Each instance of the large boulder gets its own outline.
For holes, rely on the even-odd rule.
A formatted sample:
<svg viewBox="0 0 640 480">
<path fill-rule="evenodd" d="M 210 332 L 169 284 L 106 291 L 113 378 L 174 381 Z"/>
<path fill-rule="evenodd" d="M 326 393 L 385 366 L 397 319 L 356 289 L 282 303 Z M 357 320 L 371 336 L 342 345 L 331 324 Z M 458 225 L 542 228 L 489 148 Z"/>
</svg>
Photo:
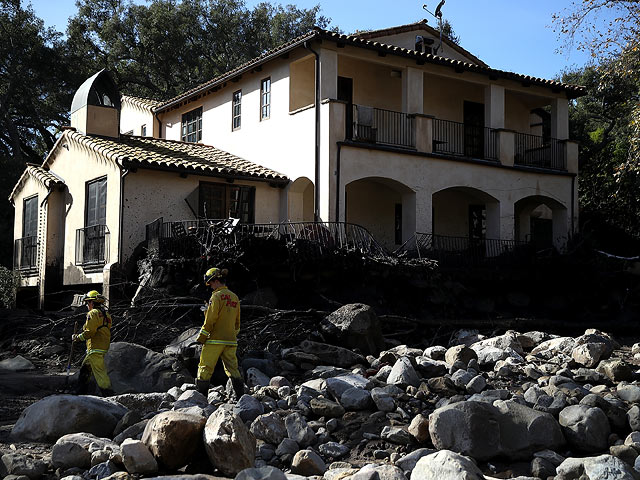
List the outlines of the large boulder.
<svg viewBox="0 0 640 480">
<path fill-rule="evenodd" d="M 179 468 L 187 464 L 196 452 L 207 419 L 201 416 L 172 411 L 166 411 L 154 416 L 146 425 L 142 438 L 143 443 L 145 443 L 160 465 L 171 470 Z"/>
<path fill-rule="evenodd" d="M 599 407 L 592 407 L 585 405 L 574 405 L 564 408 L 559 415 L 559 421 L 568 442 L 572 447 L 580 451 L 587 452 L 599 452 L 607 449 L 608 445 L 608 438 L 610 434 L 610 426 L 609 421 L 605 413 Z"/>
<path fill-rule="evenodd" d="M 555 480 L 573 480 L 577 479 L 584 480 L 636 480 L 640 478 L 640 474 L 633 469 L 633 467 L 616 457 L 606 454 L 595 457 L 579 458 L 567 458 L 557 467 Z"/>
<path fill-rule="evenodd" d="M 239 416 L 224 408 L 218 408 L 208 419 L 204 428 L 203 436 L 206 453 L 211 463 L 226 476 L 235 476 L 238 472 L 254 466 L 256 450 L 256 439 L 243 422 Z"/>
<path fill-rule="evenodd" d="M 32 362 L 25 358 L 19 355 L 15 357 L 11 358 L 0 361 L 0 370 L 15 371 L 19 371 L 34 370 L 35 368 Z"/>
<path fill-rule="evenodd" d="M 131 411 L 133 411 L 143 416 L 149 413 L 158 411 L 161 408 L 160 405 L 165 402 L 173 402 L 174 400 L 170 394 L 163 392 L 154 392 L 152 393 L 133 393 L 117 395 L 109 398 L 110 400 L 115 401 L 123 405 Z"/>
<path fill-rule="evenodd" d="M 164 355 L 177 356 L 183 356 L 188 348 L 193 348 L 201 351 L 201 345 L 199 344 L 194 345 L 198 336 L 200 331 L 200 327 L 192 327 L 183 332 L 164 348 L 163 353 Z"/>
<path fill-rule="evenodd" d="M 485 480 L 482 472 L 472 459 L 449 450 L 442 450 L 422 457 L 417 462 L 411 473 L 411 480 L 430 480 L 434 479 L 443 480 Z"/>
<path fill-rule="evenodd" d="M 402 357 L 396 361 L 387 379 L 387 384 L 418 387 L 420 384 L 420 378 L 413 367 L 409 358 L 407 357 Z"/>
<path fill-rule="evenodd" d="M 259 415 L 252 423 L 250 429 L 251 432 L 256 438 L 275 445 L 279 445 L 286 436 L 287 438 L 287 430 L 284 422 L 278 414 L 274 413 L 266 413 L 268 414 Z"/>
<path fill-rule="evenodd" d="M 32 480 L 37 480 L 46 472 L 47 466 L 45 462 L 41 460 L 28 457 L 24 455 L 15 453 L 6 453 L 0 457 L 0 472 L 2 472 L 2 466 L 8 475 L 17 476 L 25 476 Z"/>
<path fill-rule="evenodd" d="M 174 372 L 172 368 L 175 359 L 168 356 L 150 350 L 140 345 L 124 342 L 116 342 L 111 344 L 109 351 L 105 356 L 105 364 L 111 380 L 113 390 L 117 393 L 144 392 L 167 392 L 171 387 L 180 385 L 186 381 L 193 381 L 187 371 Z"/>
<path fill-rule="evenodd" d="M 54 442 L 64 435 L 71 433 L 84 432 L 90 433 L 100 437 L 111 437 L 118 422 L 127 412 L 126 408 L 118 403 L 97 397 L 89 396 L 61 395 L 52 395 L 32 404 L 23 411 L 11 432 L 11 438 L 15 440 L 49 443 Z"/>
<path fill-rule="evenodd" d="M 121 452 L 123 463 L 128 472 L 134 474 L 148 474 L 158 472 L 158 464 L 154 457 L 146 445 L 142 441 L 130 439 L 125 439 L 121 445 Z"/>
<path fill-rule="evenodd" d="M 348 368 L 358 364 L 364 364 L 367 362 L 363 357 L 348 349 L 323 343 L 315 342 L 309 340 L 305 340 L 299 345 L 305 353 L 314 355 L 327 365 L 331 365 L 339 367 Z"/>
<path fill-rule="evenodd" d="M 322 476 L 327 469 L 326 465 L 320 456 L 312 450 L 306 449 L 308 450 L 301 450 L 296 453 L 292 461 L 291 468 L 292 473 L 304 476 L 311 476 L 318 475 Z"/>
<path fill-rule="evenodd" d="M 329 315 L 321 324 L 321 330 L 331 338 L 339 341 L 346 346 L 353 349 L 357 349 L 366 354 L 377 355 L 384 347 L 384 342 L 380 322 L 374 311 L 370 306 L 363 304 L 349 304 L 341 307 Z"/>
<path fill-rule="evenodd" d="M 485 460 L 500 456 L 516 459 L 528 458 L 533 452 L 545 449 L 556 449 L 565 443 L 559 423 L 549 414 L 540 412 L 511 401 L 497 401 L 493 404 L 475 401 L 466 401 L 445 406 L 434 411 L 429 417 L 429 431 L 434 446 L 439 450 L 446 449 L 470 456 L 478 460 Z"/>
<path fill-rule="evenodd" d="M 92 452 L 99 450 L 109 450 L 113 452 L 119 452 L 119 446 L 114 442 L 106 438 L 100 438 L 87 433 L 74 433 L 65 435 L 58 439 L 54 445 L 52 451 L 52 465 L 56 468 L 66 469 L 75 467 L 82 468 L 89 468 L 91 465 Z"/>
</svg>

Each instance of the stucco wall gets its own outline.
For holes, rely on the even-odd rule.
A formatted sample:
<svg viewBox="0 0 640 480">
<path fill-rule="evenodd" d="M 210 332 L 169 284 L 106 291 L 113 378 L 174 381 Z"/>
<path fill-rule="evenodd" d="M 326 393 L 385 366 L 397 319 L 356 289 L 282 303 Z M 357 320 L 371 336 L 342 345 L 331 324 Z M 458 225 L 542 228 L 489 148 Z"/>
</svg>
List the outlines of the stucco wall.
<svg viewBox="0 0 640 480">
<path fill-rule="evenodd" d="M 145 226 L 161 216 L 166 221 L 188 220 L 196 218 L 184 199 L 198 187 L 200 182 L 217 182 L 227 185 L 226 181 L 206 176 L 188 175 L 184 178 L 175 173 L 142 169 L 138 169 L 136 173 L 130 173 L 125 177 L 123 211 L 123 262 L 129 257 L 137 245 L 145 239 Z M 236 180 L 233 185 L 255 186 L 255 223 L 277 223 L 280 204 L 280 189 L 263 182 Z"/>
<path fill-rule="evenodd" d="M 356 104 L 397 111 L 402 111 L 402 78 L 397 76 L 392 76 L 392 68 L 387 65 L 366 61 L 343 55 L 338 55 L 338 76 L 353 78 L 353 102 Z"/>
<path fill-rule="evenodd" d="M 479 103 L 484 103 L 484 87 L 478 84 L 429 75 L 425 75 L 424 80 L 424 113 L 430 115 L 434 115 L 436 118 L 458 122 L 463 122 L 464 104 L 464 100 Z"/>
<path fill-rule="evenodd" d="M 146 124 L 146 136 L 150 137 L 157 133 L 157 127 L 151 112 L 127 101 L 123 100 L 122 102 L 120 124 L 120 133 L 133 132 L 132 134 L 138 136 L 142 135 L 141 127 Z"/>
<path fill-rule="evenodd" d="M 233 153 L 252 162 L 271 168 L 293 179 L 300 177 L 314 178 L 315 113 L 313 107 L 292 115 L 289 111 L 289 62 L 308 54 L 308 52 L 292 54 L 290 60 L 276 60 L 264 66 L 263 71 L 245 74 L 239 82 L 229 82 L 226 86 L 216 93 L 172 111 L 162 114 L 163 129 L 167 139 L 180 140 L 180 129 L 182 114 L 201 106 L 203 110 L 203 121 L 202 142 Z M 271 117 L 266 120 L 260 121 L 260 81 L 266 77 L 271 77 Z M 240 128 L 232 132 L 232 92 L 242 89 L 242 123 Z"/>
<path fill-rule="evenodd" d="M 111 262 L 117 261 L 118 255 L 119 212 L 120 184 L 120 169 L 115 163 L 96 154 L 93 150 L 78 145 L 74 142 L 63 138 L 63 146 L 59 148 L 57 156 L 49 162 L 51 170 L 64 180 L 66 186 L 65 199 L 64 231 L 65 235 L 63 262 L 63 281 L 65 285 L 100 283 L 104 280 L 102 272 L 85 272 L 83 268 L 75 265 L 76 239 L 76 230 L 85 227 L 86 182 L 107 176 L 106 224 L 110 233 L 109 250 Z"/>
<path fill-rule="evenodd" d="M 416 31 L 406 32 L 373 38 L 372 41 L 399 46 L 405 48 L 412 50 L 415 49 L 415 43 L 416 35 L 420 35 L 426 38 L 430 38 L 434 40 L 434 42 L 431 46 L 435 48 L 440 44 L 439 36 L 437 37 L 430 35 L 425 30 L 414 30 Z M 464 61 L 470 63 L 475 63 L 473 60 L 460 53 L 443 41 L 442 44 L 442 49 L 439 49 L 437 54 L 444 57 Z M 437 24 L 433 27 L 437 29 Z"/>
</svg>

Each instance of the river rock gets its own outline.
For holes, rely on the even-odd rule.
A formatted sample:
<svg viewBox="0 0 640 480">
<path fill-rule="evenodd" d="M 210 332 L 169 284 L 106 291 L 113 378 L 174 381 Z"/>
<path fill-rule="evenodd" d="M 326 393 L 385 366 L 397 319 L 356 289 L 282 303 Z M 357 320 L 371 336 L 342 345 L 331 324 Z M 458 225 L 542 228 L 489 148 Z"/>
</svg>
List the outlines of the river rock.
<svg viewBox="0 0 640 480">
<path fill-rule="evenodd" d="M 159 465 L 171 470 L 179 468 L 187 464 L 196 452 L 206 420 L 202 416 L 173 411 L 167 411 L 154 416 L 147 424 L 142 436 L 142 440 L 157 460 Z"/>
<path fill-rule="evenodd" d="M 555 480 L 572 480 L 576 479 L 585 480 L 637 480 L 640 476 L 632 467 L 621 460 L 613 456 L 604 454 L 596 457 L 578 458 L 568 458 L 561 464 L 557 467 Z"/>
<path fill-rule="evenodd" d="M 429 419 L 421 414 L 417 414 L 412 420 L 408 428 L 408 432 L 420 443 L 424 443 L 430 438 L 429 433 Z"/>
<path fill-rule="evenodd" d="M 351 373 L 351 374 L 340 375 L 335 377 L 326 378 L 326 384 L 328 392 L 337 400 L 339 401 L 345 391 L 352 388 L 369 389 L 372 387 L 372 382 L 361 375 Z"/>
<path fill-rule="evenodd" d="M 474 401 L 466 401 L 445 406 L 434 411 L 429 417 L 429 431 L 435 448 L 452 450 L 472 457 L 478 460 L 485 460 L 498 456 L 505 456 L 512 459 L 526 458 L 536 451 L 548 448 L 554 450 L 564 444 L 564 438 L 559 425 L 553 417 L 512 401 L 495 401 L 493 405 L 489 403 Z"/>
<path fill-rule="evenodd" d="M 219 408 L 208 419 L 204 428 L 203 438 L 206 452 L 210 462 L 226 476 L 234 476 L 240 471 L 254 466 L 256 450 L 256 439 L 239 417 L 228 410 L 223 408 Z"/>
<path fill-rule="evenodd" d="M 449 450 L 443 450 L 424 456 L 418 460 L 411 474 L 411 480 L 485 480 L 482 472 L 471 458 L 459 454 Z"/>
<path fill-rule="evenodd" d="M 154 392 L 150 393 L 134 393 L 122 394 L 110 397 L 110 400 L 120 403 L 131 411 L 136 412 L 143 416 L 152 412 L 156 412 L 161 408 L 160 405 L 166 402 L 170 403 L 175 400 L 169 393 L 161 392 Z"/>
<path fill-rule="evenodd" d="M 75 433 L 65 435 L 58 439 L 54 445 L 52 451 L 52 465 L 56 468 L 66 469 L 75 467 L 88 469 L 91 465 L 92 452 L 99 450 L 110 450 L 114 452 L 119 452 L 119 446 L 107 438 L 102 438 L 86 433 Z"/>
<path fill-rule="evenodd" d="M 340 398 L 340 404 L 347 410 L 364 410 L 370 407 L 372 400 L 369 391 L 359 388 L 350 388 L 344 392 Z"/>
<path fill-rule="evenodd" d="M 32 480 L 36 480 L 42 476 L 47 470 L 47 464 L 41 460 L 30 458 L 20 454 L 14 453 L 7 453 L 1 456 L 0 461 L 8 475 L 14 475 L 18 476 L 23 475 Z"/>
<path fill-rule="evenodd" d="M 284 422 L 280 416 L 275 413 L 269 413 L 258 416 L 252 423 L 250 429 L 251 432 L 257 439 L 262 440 L 273 445 L 279 445 L 282 440 L 287 436 L 287 430 Z"/>
<path fill-rule="evenodd" d="M 121 452 L 123 463 L 128 472 L 134 474 L 142 474 L 142 475 L 154 473 L 158 470 L 158 465 L 156 460 L 149 449 L 143 442 L 138 440 L 126 439 L 121 445 Z"/>
<path fill-rule="evenodd" d="M 583 405 L 573 405 L 567 407 L 560 412 L 559 417 L 559 423 L 563 427 L 563 431 L 568 442 L 572 447 L 580 451 L 589 452 L 597 452 L 608 449 L 608 438 L 610 433 L 610 426 L 606 415 L 600 408 Z"/>
<path fill-rule="evenodd" d="M 93 434 L 99 437 L 111 437 L 118 422 L 128 410 L 124 407 L 117 403 L 97 397 L 89 396 L 61 395 L 52 395 L 36 402 L 25 409 L 12 429 L 11 438 L 15 440 L 38 442 L 54 442 L 65 434 L 80 432 L 85 432 Z"/>
<path fill-rule="evenodd" d="M 409 358 L 407 357 L 402 357 L 396 361 L 387 379 L 387 384 L 393 385 L 410 386 L 418 387 L 420 384 L 420 378 L 413 367 Z"/>
<path fill-rule="evenodd" d="M 299 413 L 293 413 L 286 416 L 285 419 L 285 425 L 288 437 L 296 442 L 299 447 L 304 448 L 313 444 L 316 442 L 316 434 Z"/>
<path fill-rule="evenodd" d="M 21 356 L 17 355 L 18 356 L 0 361 L 0 370 L 15 371 L 13 372 L 21 371 L 34 370 L 35 368 L 32 362 Z"/>
<path fill-rule="evenodd" d="M 309 477 L 315 475 L 323 475 L 327 469 L 326 465 L 320 456 L 312 450 L 307 449 L 298 451 L 294 456 L 292 461 L 291 468 L 292 473 Z"/>
<path fill-rule="evenodd" d="M 326 364 L 344 368 L 349 368 L 357 364 L 365 364 L 366 360 L 361 356 L 345 348 L 327 344 L 305 340 L 299 345 L 305 353 L 314 355 Z"/>
<path fill-rule="evenodd" d="M 267 465 L 259 468 L 248 468 L 240 472 L 236 475 L 234 480 L 287 480 L 287 477 L 282 471 L 275 467 Z"/>
<path fill-rule="evenodd" d="M 252 422 L 260 415 L 264 413 L 264 405 L 258 400 L 252 396 L 245 394 L 239 400 L 233 408 L 233 412 L 240 417 L 243 422 Z"/>
<path fill-rule="evenodd" d="M 341 307 L 329 315 L 321 324 L 321 330 L 335 340 L 339 339 L 341 343 L 352 349 L 357 349 L 365 354 L 377 355 L 384 347 L 384 340 L 382 334 L 381 325 L 379 320 L 373 309 L 369 306 L 364 304 L 349 304 Z"/>
</svg>

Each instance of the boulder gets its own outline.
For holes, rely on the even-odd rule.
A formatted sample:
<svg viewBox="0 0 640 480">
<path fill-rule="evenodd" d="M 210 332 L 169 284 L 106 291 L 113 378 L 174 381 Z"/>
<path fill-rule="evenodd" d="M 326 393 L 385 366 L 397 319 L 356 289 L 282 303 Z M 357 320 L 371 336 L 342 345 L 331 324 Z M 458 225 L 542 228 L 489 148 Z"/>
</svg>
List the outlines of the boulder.
<svg viewBox="0 0 640 480">
<path fill-rule="evenodd" d="M 152 393 L 133 393 L 117 395 L 109 398 L 110 400 L 115 401 L 123 405 L 130 410 L 138 413 L 143 416 L 149 413 L 159 411 L 161 404 L 173 402 L 174 398 L 169 394 L 164 392 L 154 392 Z"/>
<path fill-rule="evenodd" d="M 226 476 L 233 476 L 243 470 L 254 466 L 256 450 L 256 439 L 239 417 L 228 410 L 223 408 L 219 408 L 208 419 L 204 428 L 203 436 L 206 453 L 211 463 Z"/>
<path fill-rule="evenodd" d="M 452 347 L 448 349 L 445 355 L 445 360 L 447 364 L 452 365 L 456 362 L 461 361 L 466 367 L 471 359 L 478 359 L 477 355 L 475 351 L 465 345 L 458 345 Z"/>
<path fill-rule="evenodd" d="M 630 381 L 633 377 L 633 372 L 630 366 L 622 360 L 618 359 L 613 359 L 611 360 L 605 360 L 601 361 L 596 370 L 597 372 L 607 376 L 612 382 Z"/>
<path fill-rule="evenodd" d="M 414 468 L 411 473 L 411 480 L 430 480 L 434 479 L 443 480 L 485 480 L 482 472 L 471 458 L 459 454 L 449 450 L 443 450 L 424 456 L 418 460 Z"/>
<path fill-rule="evenodd" d="M 182 393 L 174 403 L 174 410 L 189 408 L 194 406 L 204 408 L 208 406 L 208 402 L 206 397 L 201 393 L 195 390 L 187 390 Z"/>
<path fill-rule="evenodd" d="M 298 451 L 294 456 L 292 461 L 291 468 L 292 473 L 304 476 L 323 475 L 327 469 L 326 465 L 320 456 L 312 450 L 307 449 Z"/>
<path fill-rule="evenodd" d="M 287 430 L 285 424 L 279 415 L 275 413 L 269 413 L 258 416 L 252 423 L 250 429 L 251 432 L 257 439 L 262 440 L 273 445 L 279 445 L 282 440 L 287 436 Z"/>
<path fill-rule="evenodd" d="M 32 480 L 37 480 L 47 471 L 47 464 L 41 460 L 27 457 L 23 455 L 15 453 L 8 453 L 1 456 L 0 461 L 8 475 L 25 476 Z"/>
<path fill-rule="evenodd" d="M 14 357 L 0 361 L 0 370 L 15 371 L 21 371 L 34 370 L 35 368 L 32 362 L 21 356 L 19 355 Z"/>
<path fill-rule="evenodd" d="M 559 415 L 559 422 L 569 445 L 580 451 L 587 452 L 599 452 L 607 449 L 608 445 L 608 438 L 610 434 L 610 426 L 609 421 L 606 415 L 600 408 L 583 405 L 574 405 L 564 408 Z"/>
<path fill-rule="evenodd" d="M 366 390 L 359 388 L 350 388 L 344 392 L 340 398 L 340 404 L 347 410 L 364 410 L 369 408 L 372 402 L 371 399 L 371 394 Z"/>
<path fill-rule="evenodd" d="M 377 408 L 381 411 L 386 412 L 390 412 L 396 410 L 396 406 L 394 398 L 387 391 L 382 388 L 376 387 L 371 390 L 371 397 Z"/>
<path fill-rule="evenodd" d="M 148 422 L 149 422 L 149 419 L 144 419 L 125 429 L 113 439 L 116 444 L 121 444 L 125 439 L 130 438 L 140 440 Z"/>
<path fill-rule="evenodd" d="M 88 469 L 91 465 L 92 452 L 99 450 L 110 450 L 114 452 L 119 452 L 119 446 L 114 442 L 106 438 L 100 438 L 88 433 L 74 433 L 62 436 L 54 445 L 52 451 L 52 465 L 56 468 L 66 469 L 74 467 Z"/>
<path fill-rule="evenodd" d="M 640 386 L 631 384 L 627 384 L 629 385 L 618 386 L 616 393 L 619 398 L 627 402 L 632 403 L 636 403 L 640 402 Z"/>
<path fill-rule="evenodd" d="M 200 331 L 200 327 L 192 327 L 183 332 L 164 348 L 163 354 L 167 356 L 183 356 L 185 355 L 192 358 L 198 357 L 202 347 L 200 344 L 193 344 L 195 343 Z M 192 354 L 186 354 L 186 349 L 193 348 L 195 349 Z"/>
<path fill-rule="evenodd" d="M 246 371 L 246 380 L 247 386 L 252 387 L 268 386 L 270 383 L 270 377 L 258 369 L 259 368 L 252 367 Z"/>
<path fill-rule="evenodd" d="M 153 351 L 140 345 L 124 342 L 113 342 L 105 356 L 105 364 L 112 383 L 113 390 L 117 393 L 144 392 L 165 392 L 174 386 L 180 385 L 186 381 L 194 382 L 186 370 L 176 372 L 171 368 L 174 362 L 173 358 Z"/>
<path fill-rule="evenodd" d="M 387 384 L 418 387 L 420 384 L 420 379 L 412 365 L 410 359 L 407 357 L 402 357 L 396 361 L 387 379 Z"/>
<path fill-rule="evenodd" d="M 166 411 L 155 416 L 148 422 L 142 435 L 142 439 L 161 466 L 171 470 L 179 468 L 187 464 L 196 452 L 206 420 L 202 416 L 173 411 Z"/>
<path fill-rule="evenodd" d="M 470 456 L 478 460 L 485 460 L 498 456 L 503 456 L 513 459 L 526 458 L 536 451 L 547 448 L 556 449 L 564 444 L 564 438 L 559 424 L 550 414 L 542 413 L 512 401 L 498 401 L 492 404 L 478 401 L 469 401 L 452 404 L 439 408 L 429 416 L 429 431 L 434 446 L 438 449 L 447 449 Z"/>
<path fill-rule="evenodd" d="M 362 304 L 349 304 L 341 307 L 329 315 L 321 324 L 321 330 L 331 338 L 339 339 L 341 343 L 352 349 L 357 349 L 366 354 L 377 355 L 384 347 L 384 340 L 382 334 L 380 321 L 374 311 L 370 306 Z"/>
<path fill-rule="evenodd" d="M 421 414 L 417 414 L 412 420 L 408 428 L 408 432 L 414 437 L 416 441 L 420 443 L 424 443 L 430 438 L 429 433 L 429 419 Z"/>
<path fill-rule="evenodd" d="M 233 412 L 240 417 L 243 422 L 252 422 L 260 415 L 264 413 L 264 405 L 258 400 L 252 396 L 245 394 L 239 400 L 233 408 Z"/>
<path fill-rule="evenodd" d="M 326 380 L 327 391 L 337 400 L 339 401 L 345 391 L 352 388 L 369 389 L 372 387 L 372 382 L 361 375 L 351 373 L 328 378 Z"/>
<path fill-rule="evenodd" d="M 340 458 L 348 454 L 350 451 L 349 446 L 335 442 L 328 442 L 319 446 L 318 449 L 323 456 L 327 457 L 336 458 Z"/>
<path fill-rule="evenodd" d="M 296 442 L 300 448 L 305 448 L 313 444 L 316 442 L 316 434 L 299 413 L 290 413 L 285 419 L 285 425 L 288 437 Z"/>
<path fill-rule="evenodd" d="M 326 364 L 344 368 L 349 368 L 357 364 L 365 364 L 366 360 L 361 356 L 345 348 L 327 344 L 305 340 L 299 345 L 305 353 L 314 355 Z"/>
<path fill-rule="evenodd" d="M 123 463 L 128 472 L 134 474 L 141 474 L 143 475 L 158 472 L 158 464 L 154 457 L 148 448 L 143 442 L 138 440 L 126 439 L 121 445 L 121 452 Z"/>
<path fill-rule="evenodd" d="M 404 456 L 395 462 L 395 465 L 402 469 L 406 473 L 411 473 L 418 461 L 423 457 L 431 454 L 435 452 L 435 450 L 427 448 L 420 448 Z"/>
<path fill-rule="evenodd" d="M 345 413 L 345 409 L 341 405 L 337 403 L 322 397 L 314 398 L 310 401 L 310 407 L 312 411 L 316 415 L 320 416 L 335 417 L 341 417 Z"/>
<path fill-rule="evenodd" d="M 582 365 L 589 368 L 597 366 L 600 360 L 604 357 L 607 352 L 607 346 L 603 343 L 596 343 L 592 342 L 578 345 L 572 350 L 571 356 L 573 360 Z"/>
<path fill-rule="evenodd" d="M 275 467 L 269 465 L 258 468 L 248 468 L 240 472 L 235 476 L 235 480 L 287 480 L 287 477 L 282 471 Z"/>
<path fill-rule="evenodd" d="M 110 437 L 119 421 L 127 411 L 125 407 L 117 403 L 97 397 L 89 396 L 61 395 L 53 395 L 44 398 L 26 408 L 22 413 L 13 428 L 11 434 L 12 439 L 21 441 L 44 442 L 54 442 L 62 436 L 70 433 L 85 432 L 101 437 Z"/>
<path fill-rule="evenodd" d="M 632 467 L 620 459 L 610 455 L 601 455 L 596 457 L 578 458 L 568 458 L 557 467 L 555 480 L 572 480 L 576 479 L 585 480 L 637 480 L 640 476 Z"/>
</svg>

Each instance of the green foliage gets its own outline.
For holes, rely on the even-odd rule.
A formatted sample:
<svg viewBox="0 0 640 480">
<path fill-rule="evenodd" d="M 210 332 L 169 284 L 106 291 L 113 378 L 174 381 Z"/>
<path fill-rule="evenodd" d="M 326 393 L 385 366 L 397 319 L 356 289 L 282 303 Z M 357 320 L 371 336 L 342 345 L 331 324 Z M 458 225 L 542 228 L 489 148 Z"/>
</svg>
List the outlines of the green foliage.
<svg viewBox="0 0 640 480">
<path fill-rule="evenodd" d="M 18 275 L 11 270 L 0 265 L 0 308 L 12 308 L 15 304 L 15 300 L 18 281 Z"/>
<path fill-rule="evenodd" d="M 263 2 L 248 10 L 242 0 L 153 0 L 147 5 L 136 5 L 130 0 L 80 0 L 78 14 L 70 20 L 68 28 L 68 50 L 85 72 L 85 77 L 101 68 L 111 69 L 122 92 L 133 95 L 163 99 L 168 99 L 221 74 L 267 51 L 312 29 L 314 25 L 326 27 L 330 21 L 319 14 L 320 6 L 309 9 L 299 9 L 292 5 L 284 6 Z"/>
</svg>

